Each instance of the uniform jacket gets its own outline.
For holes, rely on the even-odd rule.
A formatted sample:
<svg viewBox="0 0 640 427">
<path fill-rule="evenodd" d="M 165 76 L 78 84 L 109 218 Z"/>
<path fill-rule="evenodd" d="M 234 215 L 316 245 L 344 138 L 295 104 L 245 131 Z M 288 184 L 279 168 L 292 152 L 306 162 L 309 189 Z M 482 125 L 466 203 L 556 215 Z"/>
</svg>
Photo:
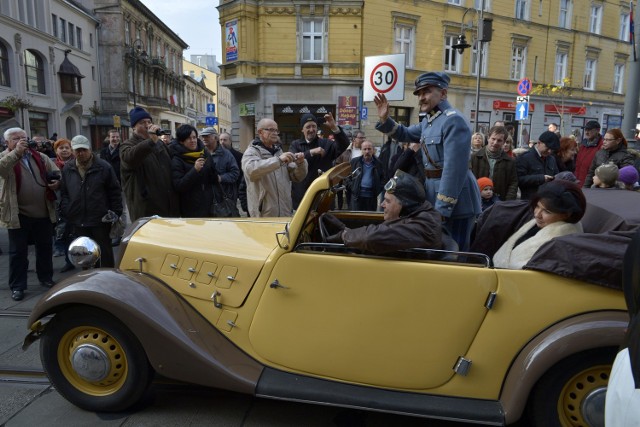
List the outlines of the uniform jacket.
<svg viewBox="0 0 640 427">
<path fill-rule="evenodd" d="M 130 215 L 132 222 L 141 217 L 154 215 L 165 216 L 180 216 L 178 195 L 174 190 L 172 184 L 171 158 L 168 149 L 162 141 L 155 143 L 150 139 L 144 139 L 134 133 L 128 140 L 123 142 L 120 147 L 121 159 L 121 169 L 122 187 L 125 194 Z"/>
<path fill-rule="evenodd" d="M 361 173 L 354 178 L 352 180 L 349 185 L 351 190 L 352 198 L 354 202 L 360 197 L 361 182 L 363 177 L 364 161 L 363 155 L 352 159 L 350 163 L 351 165 L 351 170 L 354 171 L 358 168 L 361 168 Z M 374 155 L 372 158 L 373 163 L 373 167 L 372 171 L 373 175 L 373 194 L 377 195 L 382 192 L 384 185 L 384 166 Z"/>
<path fill-rule="evenodd" d="M 232 200 L 236 200 L 238 196 L 238 179 L 241 174 L 240 169 L 237 164 L 236 160 L 231 152 L 225 148 L 220 144 L 218 144 L 217 148 L 211 155 L 218 175 L 221 179 L 220 184 L 226 196 Z M 218 200 L 221 200 L 222 195 L 218 195 Z M 220 188 L 216 186 L 215 188 Z"/>
<path fill-rule="evenodd" d="M 497 160 L 494 168 L 493 177 L 490 176 L 490 169 L 489 162 L 486 151 L 486 147 L 484 147 L 471 155 L 471 170 L 476 178 L 487 177 L 491 178 L 494 184 L 494 192 L 502 201 L 509 200 L 514 200 L 517 198 L 518 182 L 518 176 L 516 170 L 516 164 L 515 159 L 511 157 L 503 151 Z"/>
<path fill-rule="evenodd" d="M 8 149 L 0 153 L 0 226 L 10 229 L 20 229 L 17 185 L 14 167 L 21 159 L 15 150 L 9 151 Z M 59 170 L 52 159 L 42 153 L 36 152 L 40 157 L 44 165 L 47 172 L 54 172 Z M 54 200 L 46 200 L 49 217 L 52 223 L 56 223 L 56 213 Z"/>
<path fill-rule="evenodd" d="M 423 163 L 427 169 L 442 168 L 442 176 L 438 179 L 426 179 L 425 184 L 427 200 L 431 202 L 444 218 L 466 218 L 481 214 L 480 195 L 476 179 L 469 169 L 468 161 L 469 157 L 469 142 L 471 138 L 470 128 L 460 112 L 453 108 L 448 101 L 444 100 L 427 117 L 418 124 L 407 127 L 397 123 L 389 118 L 383 123 L 378 123 L 375 128 L 401 142 L 420 142 L 435 164 L 431 163 L 423 152 Z M 399 167 L 404 171 L 409 172 L 403 167 Z"/>
<path fill-rule="evenodd" d="M 120 171 L 121 167 L 120 152 L 120 143 L 112 153 L 108 143 L 99 153 L 100 158 L 108 162 L 113 168 L 116 173 L 116 178 L 117 176 L 118 181 L 121 181 Z"/>
<path fill-rule="evenodd" d="M 579 185 L 583 185 L 586 179 L 590 167 L 597 152 L 602 148 L 603 140 L 602 136 L 598 135 L 597 143 L 591 146 L 585 138 L 580 145 L 576 157 L 575 176 L 580 181 Z"/>
<path fill-rule="evenodd" d="M 606 163 L 612 162 L 619 168 L 630 165 L 634 166 L 635 156 L 628 152 L 626 147 L 622 144 L 619 144 L 615 150 L 610 151 L 603 149 L 597 151 L 590 166 L 586 177 L 584 181 L 584 187 L 591 187 L 593 183 L 593 178 L 595 174 L 595 169 L 600 166 Z"/>
<path fill-rule="evenodd" d="M 259 139 L 255 139 L 244 152 L 242 160 L 242 168 L 247 186 L 247 197 L 248 211 L 251 217 L 288 217 L 292 215 L 292 205 L 291 182 L 302 182 L 307 173 L 308 164 L 306 160 L 300 165 L 293 163 L 287 165 L 282 163 L 278 157 L 284 152 L 278 145 L 273 154 L 265 147 Z"/>
<path fill-rule="evenodd" d="M 204 151 L 204 155 L 206 159 L 203 168 L 198 172 L 194 167 L 195 157 L 184 156 L 189 153 L 193 153 L 184 146 L 176 141 L 172 141 L 169 146 L 169 150 L 171 154 L 172 181 L 174 190 L 178 193 L 180 204 L 180 215 L 187 218 L 202 217 L 211 217 L 214 189 L 213 191 L 214 180 L 217 180 L 217 176 L 212 159 L 206 151 L 202 142 L 198 141 L 196 152 Z"/>
<path fill-rule="evenodd" d="M 516 158 L 516 168 L 518 177 L 518 181 L 521 192 L 521 199 L 530 199 L 537 191 L 540 186 L 545 183 L 545 175 L 553 176 L 559 173 L 554 156 L 549 156 L 542 158 L 534 147 Z"/>
<path fill-rule="evenodd" d="M 442 245 L 442 236 L 440 215 L 428 201 L 410 214 L 391 221 L 386 221 L 380 224 L 374 224 L 354 229 L 345 229 L 343 236 L 345 246 L 357 248 L 372 253 L 382 253 L 411 248 L 425 248 L 440 249 Z"/>
<path fill-rule="evenodd" d="M 308 163 L 308 172 L 305 178 L 299 183 L 293 183 L 292 187 L 293 201 L 293 208 L 297 208 L 306 191 L 313 181 L 320 175 L 318 171 L 326 171 L 334 165 L 334 161 L 346 150 L 349 145 L 349 140 L 341 127 L 340 130 L 335 136 L 335 141 L 324 138 L 317 138 L 307 143 L 305 139 L 298 139 L 292 142 L 290 152 L 297 153 L 301 152 L 305 154 L 305 158 Z M 311 155 L 310 150 L 321 146 L 325 151 L 324 156 L 315 156 Z"/>
<path fill-rule="evenodd" d="M 80 174 L 75 160 L 67 162 L 62 171 L 62 177 L 60 190 L 61 198 L 60 208 L 65 219 L 73 225 L 84 227 L 94 227 L 102 224 L 102 217 L 110 210 L 120 216 L 123 212 L 121 189 L 113 167 L 106 161 L 94 156 L 92 164 L 86 172 L 83 180 Z"/>
<path fill-rule="evenodd" d="M 582 225 L 579 223 L 574 224 L 561 221 L 550 224 L 541 229 L 533 236 L 525 240 L 514 248 L 515 243 L 536 224 L 535 218 L 525 224 L 506 241 L 495 254 L 493 258 L 494 266 L 499 268 L 520 269 L 528 262 L 540 247 L 551 239 L 557 237 L 575 233 L 583 233 Z"/>
</svg>

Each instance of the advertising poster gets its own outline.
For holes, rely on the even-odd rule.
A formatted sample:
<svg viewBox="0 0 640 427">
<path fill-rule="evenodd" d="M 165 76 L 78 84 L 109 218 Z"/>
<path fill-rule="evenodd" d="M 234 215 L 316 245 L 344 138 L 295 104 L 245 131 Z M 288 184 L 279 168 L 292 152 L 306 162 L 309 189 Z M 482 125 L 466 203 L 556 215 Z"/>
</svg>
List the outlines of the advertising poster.
<svg viewBox="0 0 640 427">
<path fill-rule="evenodd" d="M 347 125 L 356 126 L 357 122 L 358 114 L 358 105 L 357 96 L 338 96 L 338 124 L 342 126 Z"/>
<path fill-rule="evenodd" d="M 226 22 L 225 26 L 226 48 L 226 62 L 232 62 L 238 60 L 238 38 L 237 31 L 238 23 L 237 19 Z"/>
</svg>

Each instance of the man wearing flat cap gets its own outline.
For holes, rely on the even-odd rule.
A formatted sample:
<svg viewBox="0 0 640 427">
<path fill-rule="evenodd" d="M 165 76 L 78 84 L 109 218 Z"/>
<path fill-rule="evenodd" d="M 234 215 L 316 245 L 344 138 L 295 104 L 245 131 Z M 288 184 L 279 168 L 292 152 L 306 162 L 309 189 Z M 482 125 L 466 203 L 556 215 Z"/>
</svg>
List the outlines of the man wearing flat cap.
<svg viewBox="0 0 640 427">
<path fill-rule="evenodd" d="M 584 133 L 585 137 L 580 144 L 576 158 L 575 174 L 580 182 L 580 186 L 584 185 L 590 167 L 597 152 L 602 148 L 603 140 L 602 136 L 600 133 L 601 126 L 597 121 L 593 120 L 587 122 L 584 128 Z"/>
<path fill-rule="evenodd" d="M 293 182 L 292 187 L 293 208 L 297 209 L 300 202 L 311 183 L 323 172 L 331 168 L 335 159 L 345 151 L 349 145 L 349 140 L 343 129 L 338 126 L 331 113 L 324 114 L 325 123 L 333 134 L 335 139 L 322 138 L 318 136 L 319 131 L 316 117 L 312 114 L 307 113 L 302 115 L 300 124 L 303 137 L 292 142 L 290 150 L 293 153 L 304 153 L 304 156 L 308 163 L 308 172 L 305 178 L 300 182 Z"/>
<path fill-rule="evenodd" d="M 545 131 L 539 136 L 538 141 L 533 148 L 516 158 L 516 169 L 518 177 L 518 182 L 521 193 L 521 199 L 525 200 L 530 198 L 535 195 L 539 187 L 545 183 L 554 180 L 555 175 L 559 173 L 559 170 L 555 158 L 552 154 L 560 148 L 559 138 L 555 132 Z"/>
<path fill-rule="evenodd" d="M 161 130 L 160 126 L 153 124 L 151 116 L 147 111 L 140 107 L 136 107 L 130 111 L 130 124 L 133 131 L 129 139 L 120 145 L 122 187 L 126 197 L 126 202 L 132 222 L 142 217 L 156 215 L 167 217 L 180 215 L 178 194 L 173 190 L 170 154 L 167 147 L 159 137 L 157 131 Z"/>
<path fill-rule="evenodd" d="M 450 77 L 442 72 L 428 72 L 422 74 L 416 79 L 414 93 L 418 98 L 421 113 L 426 113 L 426 117 L 418 124 L 407 127 L 392 120 L 389 116 L 389 103 L 384 94 L 378 93 L 374 99 L 378 112 L 379 119 L 376 129 L 401 142 L 410 142 L 410 150 L 405 150 L 396 163 L 396 167 L 406 172 L 415 164 L 415 155 L 420 156 L 426 178 L 425 185 L 427 199 L 441 215 L 444 226 L 458 244 L 460 250 L 467 250 L 474 221 L 481 211 L 479 190 L 475 178 L 469 169 L 468 163 L 469 143 L 471 136 L 470 128 L 464 117 L 446 100 Z"/>
</svg>

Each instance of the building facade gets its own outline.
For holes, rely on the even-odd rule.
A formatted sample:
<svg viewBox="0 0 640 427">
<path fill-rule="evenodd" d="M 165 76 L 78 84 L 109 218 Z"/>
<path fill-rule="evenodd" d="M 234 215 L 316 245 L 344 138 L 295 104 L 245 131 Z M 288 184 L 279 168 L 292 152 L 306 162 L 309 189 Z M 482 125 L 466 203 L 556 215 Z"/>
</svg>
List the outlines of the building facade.
<svg viewBox="0 0 640 427">
<path fill-rule="evenodd" d="M 385 138 L 373 130 L 377 118 L 373 103 L 361 103 L 364 77 L 364 57 L 401 53 L 405 55 L 405 77 L 404 100 L 392 101 L 392 115 L 401 123 L 418 123 L 418 111 L 412 83 L 420 73 L 430 70 L 446 71 L 452 77 L 447 99 L 469 118 L 470 126 L 486 131 L 497 119 L 514 125 L 515 136 L 523 143 L 536 137 L 552 122 L 561 124 L 563 134 L 575 133 L 580 137 L 586 120 L 599 120 L 605 129 L 620 126 L 626 85 L 626 71 L 631 55 L 629 40 L 629 3 L 593 1 L 586 4 L 571 0 L 398 0 L 392 2 L 381 0 L 357 1 L 339 0 L 302 2 L 227 0 L 218 5 L 223 36 L 223 63 L 221 67 L 221 85 L 230 88 L 233 133 L 244 146 L 254 137 L 257 120 L 271 116 L 278 122 L 285 145 L 300 135 L 298 120 L 302 113 L 311 112 L 319 116 L 326 112 L 334 112 L 342 122 L 364 130 L 375 143 L 381 144 Z M 518 82 L 527 77 L 534 91 L 528 96 L 528 118 L 519 121 L 515 110 Z M 482 4 L 484 18 L 491 21 L 491 41 L 476 44 Z M 464 34 L 471 47 L 461 52 L 458 48 L 459 34 Z M 368 107 L 369 115 L 365 120 L 361 118 L 362 106 Z M 480 74 L 480 91 L 476 94 L 478 70 Z"/>
<path fill-rule="evenodd" d="M 189 124 L 201 130 L 206 126 L 205 119 L 207 112 L 208 105 L 214 105 L 214 97 L 215 93 L 211 90 L 207 88 L 206 79 L 201 75 L 192 77 L 190 74 L 184 74 L 185 87 L 185 113 L 189 119 Z"/>
<path fill-rule="evenodd" d="M 23 127 L 30 136 L 40 135 L 48 138 L 53 136 L 69 138 L 79 134 L 89 135 L 92 112 L 100 105 L 99 71 L 97 67 L 97 21 L 88 10 L 71 1 L 55 0 L 44 2 L 36 0 L 5 0 L 0 3 L 0 104 L 4 100 L 4 105 L 0 110 L 0 126 L 3 130 L 15 126 Z"/>
</svg>

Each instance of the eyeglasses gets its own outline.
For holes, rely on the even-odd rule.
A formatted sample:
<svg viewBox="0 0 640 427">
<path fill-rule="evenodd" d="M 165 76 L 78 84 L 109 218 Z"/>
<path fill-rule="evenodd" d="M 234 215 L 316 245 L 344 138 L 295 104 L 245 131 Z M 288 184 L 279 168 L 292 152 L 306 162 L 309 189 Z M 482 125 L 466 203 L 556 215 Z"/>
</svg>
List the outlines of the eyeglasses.
<svg viewBox="0 0 640 427">
<path fill-rule="evenodd" d="M 385 183 L 384 190 L 390 193 L 393 193 L 397 186 L 397 176 L 393 176 L 386 184 Z"/>
<path fill-rule="evenodd" d="M 278 134 L 279 133 L 279 129 L 275 128 L 263 128 L 260 130 L 262 130 L 266 131 L 270 133 L 274 133 Z"/>
<path fill-rule="evenodd" d="M 17 137 L 13 137 L 12 136 L 11 141 L 13 141 L 27 140 L 29 138 L 26 136 L 15 136 Z"/>
<path fill-rule="evenodd" d="M 603 138 L 603 141 L 610 142 L 615 141 L 619 138 Z"/>
<path fill-rule="evenodd" d="M 364 139 L 367 137 L 363 136 L 359 136 L 355 137 L 355 139 Z"/>
</svg>

